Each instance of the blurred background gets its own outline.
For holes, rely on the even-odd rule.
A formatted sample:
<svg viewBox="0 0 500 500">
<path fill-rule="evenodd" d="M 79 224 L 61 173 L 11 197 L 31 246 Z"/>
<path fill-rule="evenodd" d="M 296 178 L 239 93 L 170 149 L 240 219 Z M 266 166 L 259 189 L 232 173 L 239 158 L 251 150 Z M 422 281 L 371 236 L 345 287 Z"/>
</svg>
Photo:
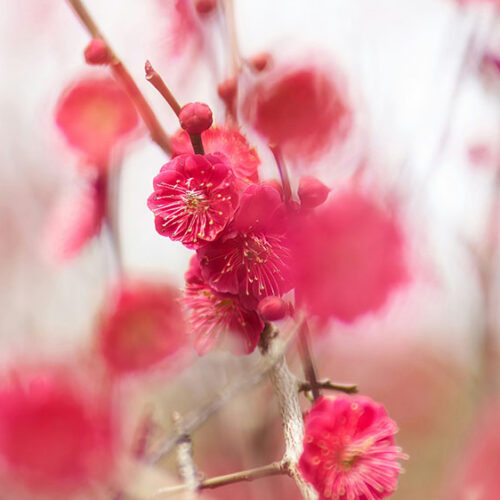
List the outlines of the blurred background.
<svg viewBox="0 0 500 500">
<path fill-rule="evenodd" d="M 452 0 L 273 0 L 235 0 L 235 14 L 240 50 L 245 59 L 265 50 L 277 58 L 298 60 L 318 53 L 342 74 L 353 106 L 354 129 L 347 143 L 307 169 L 335 191 L 362 163 L 373 183 L 394 195 L 401 210 L 412 272 L 410 285 L 394 295 L 380 314 L 365 317 L 349 325 L 336 323 L 313 344 L 321 377 L 357 384 L 360 391 L 383 403 L 400 426 L 399 443 L 410 456 L 394 499 L 499 499 L 499 480 L 485 488 L 479 473 L 467 473 L 467 459 L 500 466 L 500 448 L 484 449 L 478 455 L 471 447 L 485 439 L 475 431 L 486 413 L 493 427 L 500 425 L 500 414 L 493 409 L 498 387 L 498 279 L 496 226 L 500 153 L 500 25 L 494 1 L 459 3 Z M 89 37 L 64 0 L 0 0 L 0 229 L 1 361 L 5 364 L 16 358 L 64 357 L 91 350 L 93 326 L 109 280 L 115 273 L 109 243 L 104 237 L 95 239 L 72 260 L 62 263 L 48 257 L 43 244 L 52 208 L 62 191 L 78 182 L 79 157 L 67 146 L 56 127 L 53 114 L 60 95 L 70 82 L 81 75 L 108 74 L 105 68 L 87 68 L 82 54 Z M 181 103 L 198 100 L 209 103 L 219 124 L 224 120 L 224 106 L 217 96 L 216 84 L 229 74 L 224 39 L 216 36 L 217 18 L 205 20 L 199 46 L 177 38 L 170 0 L 88 0 L 86 4 L 170 134 L 176 131 L 176 117 L 143 76 L 144 61 L 149 58 Z M 124 149 L 119 191 L 119 229 L 124 268 L 133 276 L 165 276 L 175 287 L 182 287 L 191 252 L 156 233 L 146 201 L 152 190 L 152 180 L 167 159 L 143 129 Z M 208 477 L 256 466 L 281 458 L 283 450 L 279 418 L 270 387 L 265 383 L 236 397 L 193 435 L 197 465 Z M 230 381 L 243 377 L 257 355 L 242 360 L 225 352 L 215 352 L 191 360 L 168 377 L 135 384 L 125 389 L 137 414 L 150 407 L 168 432 L 171 411 L 192 412 Z M 268 478 L 249 484 L 227 486 L 206 494 L 207 498 L 272 499 L 297 497 L 293 482 L 285 478 Z M 269 153 L 260 148 L 264 177 L 273 177 Z M 292 348 L 289 360 L 296 374 L 301 374 L 298 355 Z M 469 481 L 457 494 L 448 492 L 462 480 Z M 291 170 L 293 184 L 304 166 Z M 248 139 L 259 142 L 249 129 Z"/>
</svg>

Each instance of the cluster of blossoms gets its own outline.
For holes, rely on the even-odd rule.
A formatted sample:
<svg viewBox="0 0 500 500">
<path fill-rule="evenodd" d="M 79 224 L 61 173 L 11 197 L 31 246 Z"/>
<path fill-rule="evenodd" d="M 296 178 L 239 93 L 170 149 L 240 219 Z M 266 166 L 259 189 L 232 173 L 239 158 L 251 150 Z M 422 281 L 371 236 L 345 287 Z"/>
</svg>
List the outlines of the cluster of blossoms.
<svg viewBox="0 0 500 500">
<path fill-rule="evenodd" d="M 262 299 L 269 296 L 279 297 L 290 289 L 290 252 L 286 242 L 285 207 L 279 191 L 273 187 L 258 183 L 258 157 L 239 131 L 223 127 L 209 128 L 211 119 L 206 122 L 202 136 L 208 155 L 188 153 L 188 134 L 181 132 L 176 136 L 174 158 L 164 166 L 154 180 L 154 192 L 148 200 L 148 205 L 155 215 L 156 228 L 159 233 L 183 244 L 188 248 L 197 250 L 186 277 L 185 303 L 190 309 L 196 349 L 201 354 L 207 353 L 225 331 L 231 331 L 240 340 L 234 349 L 248 353 L 255 349 L 264 324 L 256 309 Z M 182 124 L 191 135 L 201 132 L 197 120 L 184 120 Z"/>
</svg>

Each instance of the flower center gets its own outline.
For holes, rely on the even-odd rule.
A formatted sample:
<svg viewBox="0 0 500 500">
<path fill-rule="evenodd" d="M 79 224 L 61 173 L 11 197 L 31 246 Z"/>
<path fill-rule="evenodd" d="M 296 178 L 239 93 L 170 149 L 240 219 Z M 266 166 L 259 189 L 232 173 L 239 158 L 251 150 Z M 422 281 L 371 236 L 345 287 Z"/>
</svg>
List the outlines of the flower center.
<svg viewBox="0 0 500 500">
<path fill-rule="evenodd" d="M 206 209 L 208 206 L 208 201 L 205 194 L 202 191 L 194 189 L 187 189 L 184 194 L 184 201 L 186 209 L 192 213 L 196 212 L 202 209 Z"/>
</svg>

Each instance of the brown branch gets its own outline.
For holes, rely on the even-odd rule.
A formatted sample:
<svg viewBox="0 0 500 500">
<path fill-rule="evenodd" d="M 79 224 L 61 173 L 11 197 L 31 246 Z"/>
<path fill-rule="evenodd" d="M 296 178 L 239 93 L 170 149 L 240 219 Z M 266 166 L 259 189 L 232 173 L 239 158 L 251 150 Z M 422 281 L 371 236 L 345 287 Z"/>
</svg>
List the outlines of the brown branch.
<svg viewBox="0 0 500 500">
<path fill-rule="evenodd" d="M 310 387 L 310 391 L 314 402 L 320 397 L 320 387 L 318 381 L 315 367 L 310 347 L 309 336 L 309 327 L 306 319 L 304 319 L 301 324 L 299 330 L 299 351 L 305 375 Z"/>
<path fill-rule="evenodd" d="M 92 38 L 100 38 L 105 42 L 112 57 L 111 69 L 116 79 L 121 82 L 137 109 L 150 133 L 152 139 L 167 155 L 171 154 L 170 140 L 153 111 L 128 71 L 116 54 L 112 49 L 83 3 L 79 0 L 67 0 L 77 16 L 83 24 Z"/>
<path fill-rule="evenodd" d="M 145 64 L 145 73 L 147 81 L 151 83 L 167 102 L 177 116 L 178 116 L 181 110 L 181 106 L 175 98 L 170 90 L 167 86 L 162 78 L 153 67 L 148 59 Z"/>
<path fill-rule="evenodd" d="M 216 396 L 202 407 L 184 416 L 183 417 L 183 425 L 187 433 L 191 434 L 200 427 L 214 414 L 222 408 L 230 401 L 237 396 L 249 390 L 264 380 L 265 378 L 279 361 L 291 344 L 295 337 L 298 331 L 298 327 L 295 323 L 289 333 L 286 341 L 282 342 L 281 351 L 276 350 L 276 354 L 268 356 L 262 360 L 256 367 L 246 372 L 245 376 L 240 378 L 221 390 Z M 148 462 L 153 464 L 157 463 L 174 450 L 176 445 L 177 435 L 174 433 L 166 438 L 148 458 Z"/>
<path fill-rule="evenodd" d="M 282 185 L 283 191 L 283 195 L 285 203 L 287 203 L 291 200 L 292 196 L 292 192 L 287 170 L 284 162 L 281 150 L 279 146 L 273 145 L 268 145 L 274 157 L 279 173 Z"/>
<path fill-rule="evenodd" d="M 199 485 L 198 489 L 214 489 L 223 486 L 240 482 L 248 482 L 265 477 L 288 474 L 288 467 L 286 462 L 274 462 L 268 465 L 247 470 L 215 477 L 202 481 Z M 158 496 L 168 496 L 183 492 L 187 489 L 186 485 L 180 485 L 161 489 L 154 495 L 155 499 Z"/>
<path fill-rule="evenodd" d="M 341 384 L 332 382 L 329 380 L 323 380 L 321 381 L 317 381 L 317 387 L 323 389 L 328 390 L 332 390 L 342 392 L 349 394 L 353 394 L 358 392 L 358 387 L 354 384 Z M 298 392 L 307 392 L 311 391 L 311 384 L 308 382 L 299 382 L 298 387 Z"/>
<path fill-rule="evenodd" d="M 278 403 L 282 423 L 285 446 L 284 460 L 288 465 L 289 474 L 294 480 L 304 500 L 316 500 L 318 496 L 311 486 L 306 483 L 299 469 L 298 464 L 303 449 L 304 429 L 303 419 L 298 397 L 296 377 L 289 371 L 284 352 L 280 346 L 282 341 L 279 337 L 277 329 L 273 325 L 267 324 L 261 336 L 259 347 L 263 357 L 277 358 L 278 360 L 270 371 L 269 375 Z"/>
<path fill-rule="evenodd" d="M 186 488 L 185 495 L 186 500 L 194 499 L 200 483 L 193 456 L 193 446 L 191 438 L 186 432 L 184 428 L 181 415 L 174 411 L 173 420 L 178 437 L 176 450 L 177 452 L 177 465 L 182 479 Z"/>
</svg>

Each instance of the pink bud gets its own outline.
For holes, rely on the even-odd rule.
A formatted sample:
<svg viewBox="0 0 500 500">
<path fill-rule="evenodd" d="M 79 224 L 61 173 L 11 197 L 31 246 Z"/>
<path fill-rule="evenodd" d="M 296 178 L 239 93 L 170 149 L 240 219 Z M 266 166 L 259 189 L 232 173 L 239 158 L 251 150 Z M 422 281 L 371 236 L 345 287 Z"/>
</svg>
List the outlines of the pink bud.
<svg viewBox="0 0 500 500">
<path fill-rule="evenodd" d="M 222 82 L 218 85 L 217 90 L 219 96 L 224 102 L 229 103 L 233 101 L 236 96 L 237 90 L 237 78 L 229 78 Z"/>
<path fill-rule="evenodd" d="M 204 103 L 195 102 L 186 104 L 181 110 L 179 114 L 179 119 L 181 127 L 191 135 L 197 135 L 210 128 L 213 122 L 212 110 Z"/>
<path fill-rule="evenodd" d="M 254 70 L 258 72 L 260 72 L 264 70 L 269 67 L 272 61 L 271 55 L 266 52 L 265 52 L 257 54 L 250 59 L 250 63 Z"/>
<path fill-rule="evenodd" d="M 112 61 L 112 55 L 105 41 L 99 38 L 93 38 L 89 43 L 85 49 L 84 52 L 85 61 L 91 65 L 109 65 Z"/>
<path fill-rule="evenodd" d="M 300 199 L 302 208 L 314 208 L 325 202 L 329 193 L 329 188 L 316 178 L 308 176 L 303 176 L 299 182 L 298 195 Z"/>
<path fill-rule="evenodd" d="M 200 15 L 203 15 L 211 13 L 217 6 L 217 0 L 197 0 L 195 3 L 195 7 L 197 11 Z"/>
<path fill-rule="evenodd" d="M 262 318 L 266 321 L 276 321 L 281 319 L 285 317 L 288 313 L 288 306 L 286 302 L 279 297 L 273 296 L 268 296 L 261 300 L 258 305 L 257 309 Z"/>
</svg>

